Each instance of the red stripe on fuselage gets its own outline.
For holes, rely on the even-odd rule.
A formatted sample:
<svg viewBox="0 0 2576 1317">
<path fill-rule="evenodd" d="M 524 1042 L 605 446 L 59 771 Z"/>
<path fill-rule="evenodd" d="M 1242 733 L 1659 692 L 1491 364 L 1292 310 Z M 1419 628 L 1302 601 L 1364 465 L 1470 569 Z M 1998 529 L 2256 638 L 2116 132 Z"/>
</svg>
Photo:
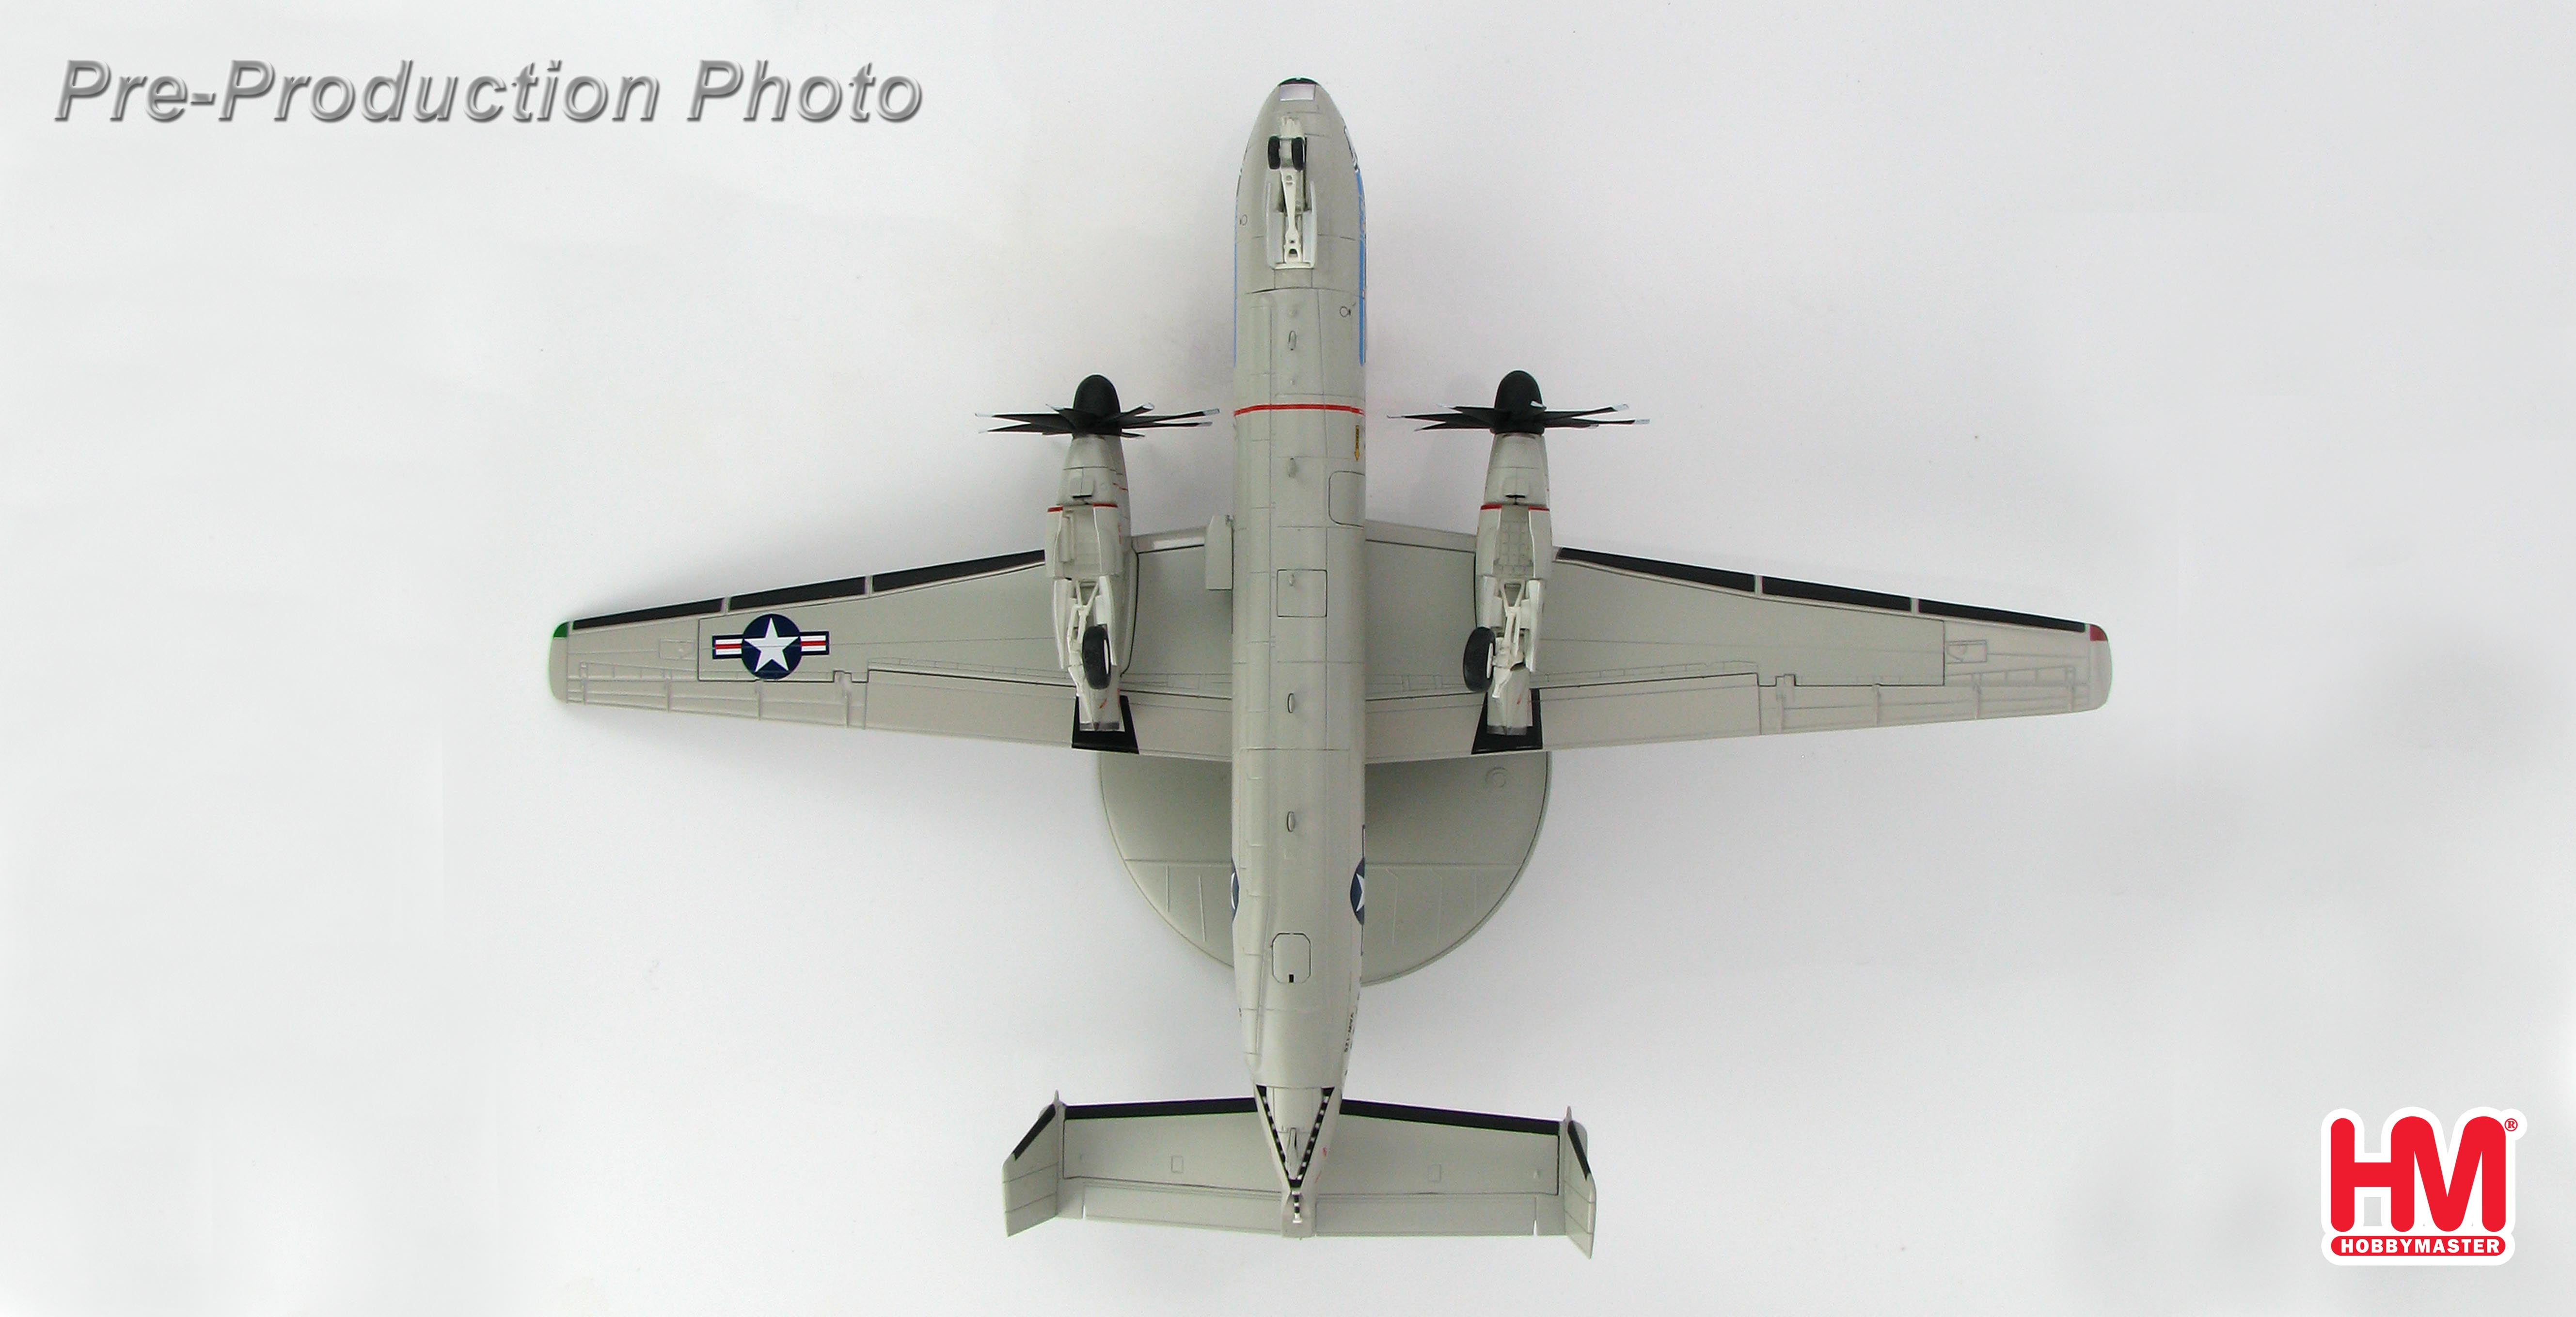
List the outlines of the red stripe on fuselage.
<svg viewBox="0 0 2576 1317">
<path fill-rule="evenodd" d="M 1238 408 L 1233 414 L 1239 416 L 1254 412 L 1290 410 L 1318 410 L 1343 412 L 1358 415 L 1364 415 L 1361 408 L 1342 404 L 1306 403 L 1286 403 L 1282 404 L 1262 404 Z"/>
</svg>

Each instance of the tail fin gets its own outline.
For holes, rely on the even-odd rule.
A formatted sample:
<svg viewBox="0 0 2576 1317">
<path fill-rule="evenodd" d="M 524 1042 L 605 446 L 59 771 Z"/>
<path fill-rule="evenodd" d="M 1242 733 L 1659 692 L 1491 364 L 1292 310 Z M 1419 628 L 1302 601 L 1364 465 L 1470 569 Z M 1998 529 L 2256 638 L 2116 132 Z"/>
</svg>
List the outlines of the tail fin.
<svg viewBox="0 0 2576 1317">
<path fill-rule="evenodd" d="M 1312 1233 L 1324 1235 L 1565 1235 L 1588 1256 L 1591 1252 L 1597 1199 L 1583 1129 L 1569 1114 L 1555 1121 L 1347 1100 L 1341 1103 L 1329 1149 L 1308 1198 Z M 1003 1173 L 1007 1234 L 1058 1216 L 1290 1234 L 1283 1186 L 1255 1102 L 1245 1099 L 1075 1106 L 1052 1101 L 1006 1161 Z"/>
</svg>

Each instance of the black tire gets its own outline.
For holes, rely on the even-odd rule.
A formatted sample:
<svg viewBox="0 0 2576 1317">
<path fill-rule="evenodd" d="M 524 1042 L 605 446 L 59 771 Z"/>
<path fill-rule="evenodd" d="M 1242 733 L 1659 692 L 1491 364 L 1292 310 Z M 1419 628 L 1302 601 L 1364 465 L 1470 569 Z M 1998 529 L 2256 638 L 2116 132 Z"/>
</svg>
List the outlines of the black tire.
<svg viewBox="0 0 2576 1317">
<path fill-rule="evenodd" d="M 1463 676 L 1468 691 L 1483 693 L 1491 687 L 1495 636 L 1492 629 L 1480 626 L 1471 631 L 1467 640 L 1462 660 Z"/>
<path fill-rule="evenodd" d="M 1291 139 L 1291 156 L 1294 167 L 1302 171 L 1306 168 L 1307 155 L 1305 137 Z"/>
<path fill-rule="evenodd" d="M 1084 632 L 1081 647 L 1081 660 L 1085 682 L 1094 690 L 1107 690 L 1111 681 L 1109 654 L 1109 635 L 1104 625 L 1093 625 Z"/>
<path fill-rule="evenodd" d="M 1268 140 L 1268 166 L 1274 170 L 1280 166 L 1280 139 L 1274 136 Z"/>
</svg>

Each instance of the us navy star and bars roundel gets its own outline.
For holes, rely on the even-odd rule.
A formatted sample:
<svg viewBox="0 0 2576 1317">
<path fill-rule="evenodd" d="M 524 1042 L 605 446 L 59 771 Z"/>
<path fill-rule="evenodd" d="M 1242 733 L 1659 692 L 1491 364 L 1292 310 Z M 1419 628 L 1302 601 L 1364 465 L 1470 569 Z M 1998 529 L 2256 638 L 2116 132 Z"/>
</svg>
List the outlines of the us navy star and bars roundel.
<svg viewBox="0 0 2576 1317">
<path fill-rule="evenodd" d="M 738 658 L 753 677 L 763 680 L 779 680 L 795 672 L 803 657 L 829 654 L 829 637 L 826 631 L 802 631 L 786 615 L 771 613 L 758 616 L 740 634 L 716 635 L 711 638 L 712 658 Z"/>
</svg>

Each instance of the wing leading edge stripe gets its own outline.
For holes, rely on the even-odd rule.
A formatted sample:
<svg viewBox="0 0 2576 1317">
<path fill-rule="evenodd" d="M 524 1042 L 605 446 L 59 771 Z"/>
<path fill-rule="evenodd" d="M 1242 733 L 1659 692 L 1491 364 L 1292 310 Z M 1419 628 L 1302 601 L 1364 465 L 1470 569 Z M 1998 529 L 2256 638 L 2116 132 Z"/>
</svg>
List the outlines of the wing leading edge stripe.
<svg viewBox="0 0 2576 1317">
<path fill-rule="evenodd" d="M 1024 1154 L 1034 1141 L 1048 1126 L 1056 1111 L 1056 1104 L 1051 1102 L 1044 1110 L 1013 1150 L 1009 1159 L 1014 1161 Z"/>
<path fill-rule="evenodd" d="M 1766 576 L 1762 578 L 1762 593 L 1767 596 L 1853 605 L 1900 612 L 1912 612 L 1914 601 L 1908 597 L 1819 583 Z"/>
<path fill-rule="evenodd" d="M 577 619 L 571 622 L 571 628 L 576 631 L 599 627 L 664 620 L 718 613 L 724 611 L 724 599 L 711 599 Z"/>
<path fill-rule="evenodd" d="M 568 624 L 572 630 L 673 619 L 849 597 L 1022 568 L 1043 562 L 1045 554 L 1041 549 L 866 576 L 860 576 L 745 594 L 576 619 Z"/>
<path fill-rule="evenodd" d="M 1418 1123 L 1554 1136 L 1559 1130 L 1558 1121 L 1357 1100 L 1345 1098 L 1341 1104 L 1341 1114 Z"/>
<path fill-rule="evenodd" d="M 1846 604 L 1924 615 L 2073 632 L 2087 631 L 2085 622 L 2015 611 L 1925 599 L 1918 600 L 1886 593 L 1778 577 L 1758 577 L 1753 574 L 1563 546 L 1556 554 L 1561 559 L 1686 582 L 1784 598 Z"/>
<path fill-rule="evenodd" d="M 1557 558 L 1698 584 L 1716 586 L 1750 593 L 1756 591 L 1756 578 L 1753 574 L 1628 556 L 1576 548 L 1558 548 Z"/>
<path fill-rule="evenodd" d="M 1078 1105 L 1068 1105 L 1065 1110 L 1068 1120 L 1249 1113 L 1258 1110 L 1254 1097 Z"/>
<path fill-rule="evenodd" d="M 1026 551 L 875 575 L 871 580 L 871 591 L 882 592 L 975 575 L 989 574 L 1038 564 L 1044 560 L 1044 550 Z"/>
<path fill-rule="evenodd" d="M 2088 631 L 2088 623 L 2032 614 L 1924 599 L 1918 602 L 1918 611 L 1926 615 L 2075 632 Z"/>
<path fill-rule="evenodd" d="M 727 611 L 737 611 L 781 605 L 803 603 L 836 598 L 862 596 L 868 592 L 868 579 L 865 575 L 836 580 L 732 596 Z"/>
</svg>

